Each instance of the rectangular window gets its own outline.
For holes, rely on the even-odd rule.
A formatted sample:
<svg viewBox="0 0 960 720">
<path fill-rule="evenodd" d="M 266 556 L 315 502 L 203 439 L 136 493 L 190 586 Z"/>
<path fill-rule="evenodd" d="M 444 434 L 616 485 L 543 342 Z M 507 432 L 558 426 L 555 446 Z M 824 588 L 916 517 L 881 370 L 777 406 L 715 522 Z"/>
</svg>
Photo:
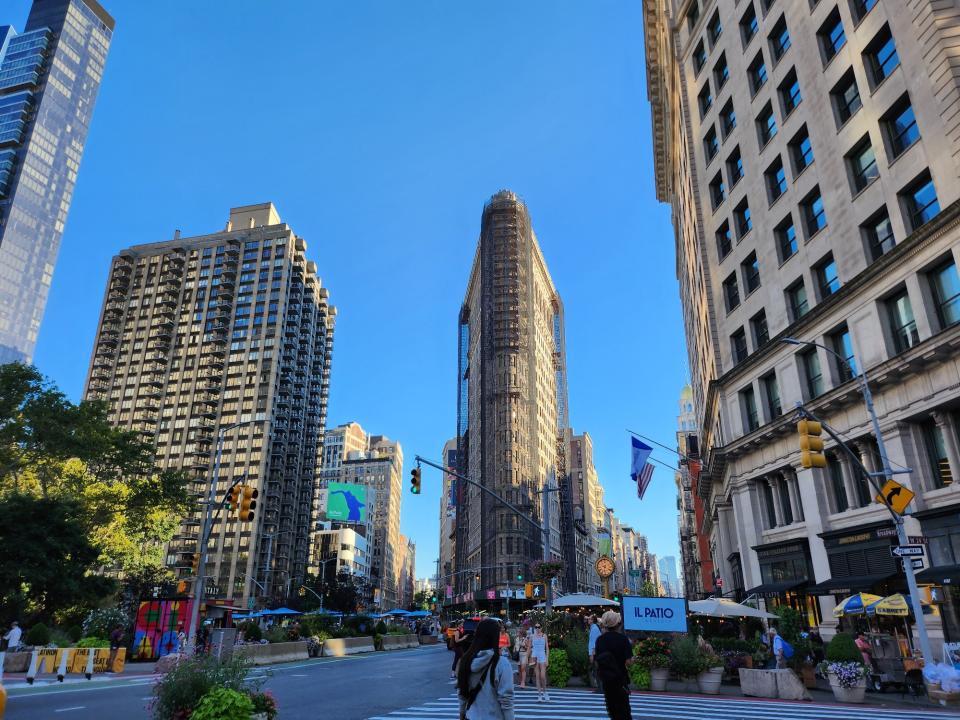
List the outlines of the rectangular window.
<svg viewBox="0 0 960 720">
<path fill-rule="evenodd" d="M 922 429 L 930 467 L 931 474 L 934 479 L 934 488 L 946 487 L 952 484 L 953 480 L 944 440 L 941 429 L 932 419 L 923 424 Z"/>
<path fill-rule="evenodd" d="M 743 238 L 752 228 L 752 222 L 750 210 L 746 198 L 737 206 L 734 213 L 738 240 Z"/>
<path fill-rule="evenodd" d="M 773 164 L 766 170 L 765 177 L 768 193 L 768 197 L 771 204 L 787 191 L 787 184 L 785 171 L 782 160 L 779 155 Z"/>
<path fill-rule="evenodd" d="M 735 186 L 744 176 L 744 170 L 741 152 L 738 145 L 728 158 L 726 162 L 728 176 L 731 187 Z"/>
<path fill-rule="evenodd" d="M 886 308 L 895 349 L 898 354 L 903 352 L 919 343 L 919 336 L 907 290 L 903 289 L 886 300 Z"/>
<path fill-rule="evenodd" d="M 777 126 L 772 106 L 769 102 L 761 111 L 756 120 L 760 147 L 762 148 L 777 134 Z"/>
<path fill-rule="evenodd" d="M 752 1 L 747 10 L 742 17 L 740 21 L 740 27 L 743 46 L 745 48 L 757 33 L 758 29 L 758 17 Z"/>
<path fill-rule="evenodd" d="M 732 273 L 723 283 L 723 291 L 727 312 L 730 312 L 740 305 L 740 300 L 739 291 L 736 274 Z"/>
<path fill-rule="evenodd" d="M 801 174 L 814 160 L 813 152 L 809 134 L 805 124 L 801 129 L 792 139 L 789 144 L 791 159 L 793 163 L 794 175 L 795 178 Z"/>
<path fill-rule="evenodd" d="M 729 70 L 727 61 L 724 52 L 715 64 L 713 74 L 715 86 L 718 91 L 724 86 L 729 78 Z"/>
<path fill-rule="evenodd" d="M 725 188 L 722 177 L 722 175 L 719 171 L 709 185 L 713 211 L 715 210 L 724 202 L 726 195 Z"/>
<path fill-rule="evenodd" d="M 821 194 L 817 186 L 804 200 L 801 204 L 801 211 L 804 219 L 805 229 L 808 238 L 812 237 L 826 226 L 827 222 Z"/>
<path fill-rule="evenodd" d="M 777 244 L 779 258 L 781 263 L 794 255 L 798 249 L 795 227 L 791 216 L 787 216 L 776 228 L 774 232 Z"/>
<path fill-rule="evenodd" d="M 936 311 L 941 330 L 960 322 L 960 282 L 955 262 L 951 260 L 932 271 L 929 275 L 932 292 L 936 306 Z"/>
<path fill-rule="evenodd" d="M 696 47 L 693 54 L 693 61 L 695 70 L 695 74 L 699 74 L 706 63 L 707 55 L 703 41 L 701 40 Z"/>
<path fill-rule="evenodd" d="M 758 314 L 751 318 L 750 322 L 755 348 L 758 349 L 764 345 L 769 341 L 769 333 L 765 311 L 761 310 Z"/>
<path fill-rule="evenodd" d="M 885 25 L 869 44 L 864 52 L 865 64 L 869 71 L 869 75 L 872 86 L 875 88 L 887 78 L 900 63 L 895 43 L 890 30 L 889 25 Z"/>
<path fill-rule="evenodd" d="M 802 278 L 786 290 L 788 305 L 790 311 L 791 321 L 795 322 L 808 313 L 809 307 L 805 288 Z"/>
<path fill-rule="evenodd" d="M 828 465 L 832 495 L 833 495 L 835 508 L 837 513 L 841 513 L 848 510 L 849 506 L 842 474 L 843 470 L 839 462 L 829 462 Z"/>
<path fill-rule="evenodd" d="M 768 37 L 773 58 L 775 63 L 779 61 L 790 47 L 791 43 L 789 32 L 784 17 L 781 17 Z"/>
<path fill-rule="evenodd" d="M 720 120 L 721 118 L 721 130 L 724 137 L 725 138 L 736 128 L 737 124 L 736 116 L 732 100 L 731 98 L 725 105 L 721 111 Z"/>
<path fill-rule="evenodd" d="M 857 194 L 863 190 L 874 180 L 879 176 L 879 172 L 874 151 L 868 135 L 860 141 L 846 156 L 846 161 L 850 176 L 853 193 Z"/>
<path fill-rule="evenodd" d="M 934 185 L 929 173 L 926 172 L 903 191 L 901 195 L 906 213 L 907 226 L 913 232 L 931 220 L 940 212 L 940 208 Z"/>
<path fill-rule="evenodd" d="M 820 28 L 818 32 L 818 37 L 825 64 L 829 63 L 846 43 L 846 38 L 844 28 L 838 8 L 835 7 L 828 16 L 826 20 Z"/>
<path fill-rule="evenodd" d="M 821 301 L 838 291 L 841 285 L 837 272 L 836 264 L 831 254 L 828 257 L 815 266 L 814 273 L 816 278 Z"/>
<path fill-rule="evenodd" d="M 798 77 L 795 70 L 791 70 L 783 81 L 779 87 L 779 91 L 784 117 L 789 116 L 802 101 Z"/>
<path fill-rule="evenodd" d="M 774 500 L 772 490 L 770 485 L 765 479 L 759 479 L 758 484 L 763 500 L 767 522 L 767 528 L 770 529 L 777 527 L 777 520 L 775 510 Z"/>
<path fill-rule="evenodd" d="M 707 164 L 716 156 L 719 151 L 720 143 L 715 129 L 712 125 L 704 138 L 704 147 L 706 155 Z"/>
<path fill-rule="evenodd" d="M 831 91 L 838 127 L 843 125 L 863 106 L 852 67 L 842 77 Z"/>
<path fill-rule="evenodd" d="M 713 103 L 713 98 L 709 79 L 705 84 L 698 97 L 698 101 L 701 118 L 703 118 L 711 108 Z"/>
<path fill-rule="evenodd" d="M 756 400 L 754 391 L 751 386 L 740 391 L 741 407 L 742 407 L 745 431 L 750 433 L 760 427 L 760 423 Z"/>
<path fill-rule="evenodd" d="M 766 82 L 768 77 L 762 51 L 756 56 L 748 68 L 748 72 L 752 94 L 755 95 L 762 87 Z"/>
<path fill-rule="evenodd" d="M 729 223 L 725 220 L 716 232 L 716 239 L 719 259 L 722 260 L 732 251 L 732 236 Z"/>
<path fill-rule="evenodd" d="M 867 245 L 867 256 L 872 263 L 895 247 L 895 240 L 892 225 L 885 206 L 878 212 L 859 227 Z"/>
<path fill-rule="evenodd" d="M 748 295 L 760 287 L 760 274 L 758 261 L 756 253 L 752 252 L 741 264 L 741 268 L 743 275 L 744 286 Z"/>
<path fill-rule="evenodd" d="M 771 421 L 782 415 L 782 410 L 779 390 L 775 374 L 773 372 L 761 378 L 761 384 L 763 388 L 768 416 Z"/>
<path fill-rule="evenodd" d="M 843 358 L 843 362 L 834 356 L 835 365 L 840 382 L 845 382 L 853 378 L 856 368 L 856 363 L 852 344 L 852 340 L 847 326 L 843 325 L 842 327 L 832 333 L 829 337 L 829 343 L 833 351 Z"/>
<path fill-rule="evenodd" d="M 859 23 L 870 11 L 876 4 L 878 0 L 850 0 L 851 12 L 856 23 Z"/>
<path fill-rule="evenodd" d="M 820 396 L 824 391 L 822 372 L 819 357 L 815 349 L 810 349 L 798 354 L 805 384 L 806 395 L 806 399 L 810 400 Z"/>
<path fill-rule="evenodd" d="M 891 160 L 898 157 L 916 142 L 920 136 L 913 109 L 908 96 L 904 95 L 881 120 L 889 143 Z"/>
<path fill-rule="evenodd" d="M 747 358 L 748 353 L 746 335 L 744 329 L 740 327 L 731 337 L 731 350 L 734 365 L 738 364 Z"/>
<path fill-rule="evenodd" d="M 722 34 L 722 26 L 720 20 L 719 11 L 716 11 L 712 17 L 707 28 L 707 32 L 712 46 L 716 46 L 716 45 Z"/>
</svg>

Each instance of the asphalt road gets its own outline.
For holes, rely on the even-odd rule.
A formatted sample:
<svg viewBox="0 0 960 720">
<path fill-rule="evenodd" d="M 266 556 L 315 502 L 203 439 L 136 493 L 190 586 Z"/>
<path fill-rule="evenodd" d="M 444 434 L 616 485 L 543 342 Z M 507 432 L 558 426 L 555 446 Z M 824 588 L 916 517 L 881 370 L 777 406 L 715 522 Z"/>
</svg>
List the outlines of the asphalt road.
<svg viewBox="0 0 960 720">
<path fill-rule="evenodd" d="M 272 691 L 277 698 L 282 720 L 360 720 L 431 700 L 453 691 L 449 676 L 451 656 L 443 645 L 338 658 L 326 658 L 254 669 L 252 676 L 264 679 L 264 688 Z M 151 698 L 152 678 L 134 678 L 66 685 L 10 689 L 5 720 L 136 720 L 149 718 L 147 706 Z"/>
</svg>

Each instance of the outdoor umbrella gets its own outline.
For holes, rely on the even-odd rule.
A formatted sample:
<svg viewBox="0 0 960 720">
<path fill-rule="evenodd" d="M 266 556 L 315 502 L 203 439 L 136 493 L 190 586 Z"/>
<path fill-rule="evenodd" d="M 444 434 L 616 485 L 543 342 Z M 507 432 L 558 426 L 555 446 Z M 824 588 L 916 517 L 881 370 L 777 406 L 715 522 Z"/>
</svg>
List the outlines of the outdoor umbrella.
<svg viewBox="0 0 960 720">
<path fill-rule="evenodd" d="M 617 602 L 594 595 L 579 593 L 572 593 L 558 598 L 553 601 L 553 608 L 619 606 Z M 541 603 L 535 606 L 538 608 L 544 607 L 545 603 Z"/>
<path fill-rule="evenodd" d="M 688 609 L 692 614 L 713 617 L 752 617 L 769 619 L 778 617 L 773 614 L 723 598 L 710 598 L 703 600 L 688 602 Z"/>
<path fill-rule="evenodd" d="M 284 607 L 275 609 L 262 611 L 262 615 L 298 615 L 303 614 L 299 611 L 294 610 Z"/>
<path fill-rule="evenodd" d="M 410 612 L 399 608 L 395 608 L 395 609 L 385 612 L 384 615 L 392 615 L 405 616 L 410 615 Z"/>
<path fill-rule="evenodd" d="M 882 599 L 880 596 L 861 592 L 853 595 L 840 602 L 833 610 L 833 616 L 837 618 L 850 615 L 860 615 L 865 614 L 867 606 Z"/>
<path fill-rule="evenodd" d="M 910 596 L 902 593 L 896 593 L 873 602 L 866 607 L 866 614 L 872 616 L 886 616 L 905 617 L 912 614 L 913 609 L 911 603 Z M 922 604 L 922 608 L 923 614 L 930 614 L 934 611 L 926 604 Z"/>
<path fill-rule="evenodd" d="M 413 618 L 419 618 L 431 616 L 431 612 L 424 610 L 417 611 L 411 612 L 406 616 Z"/>
</svg>

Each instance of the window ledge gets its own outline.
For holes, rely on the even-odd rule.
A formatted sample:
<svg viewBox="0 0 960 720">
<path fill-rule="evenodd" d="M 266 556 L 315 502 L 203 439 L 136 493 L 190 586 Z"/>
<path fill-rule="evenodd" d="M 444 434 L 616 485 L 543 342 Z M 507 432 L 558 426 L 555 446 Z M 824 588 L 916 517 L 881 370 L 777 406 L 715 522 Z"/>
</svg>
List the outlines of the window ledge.
<svg viewBox="0 0 960 720">
<path fill-rule="evenodd" d="M 788 190 L 784 190 L 783 192 L 774 199 L 768 203 L 768 210 L 772 210 L 777 203 L 785 196 L 788 194 Z"/>
<path fill-rule="evenodd" d="M 905 156 L 915 147 L 919 145 L 923 138 L 921 134 L 912 144 L 906 148 L 898 155 L 888 160 L 888 168 L 892 168 L 899 160 Z M 889 152 L 888 155 L 889 158 Z"/>
<path fill-rule="evenodd" d="M 716 214 L 717 211 L 724 206 L 726 202 L 726 198 L 724 198 L 721 202 L 717 204 L 712 207 L 712 214 Z"/>
<path fill-rule="evenodd" d="M 792 254 L 779 262 L 778 269 L 781 268 L 788 262 L 799 254 L 799 251 L 797 251 Z"/>
<path fill-rule="evenodd" d="M 833 65 L 835 60 L 839 57 L 848 46 L 850 41 L 848 40 L 840 47 L 832 57 L 823 64 L 823 72 L 826 73 L 828 69 Z"/>
<path fill-rule="evenodd" d="M 757 287 L 747 293 L 744 297 L 742 301 L 743 303 L 759 290 L 762 286 L 763 285 L 758 285 Z"/>
<path fill-rule="evenodd" d="M 879 179 L 879 174 L 871 180 L 860 190 L 853 193 L 851 200 L 855 201 L 862 195 L 868 191 Z"/>
<path fill-rule="evenodd" d="M 861 107 L 859 108 L 837 127 L 837 135 L 841 134 L 848 125 L 856 118 L 863 108 L 862 99 L 861 100 Z"/>
<path fill-rule="evenodd" d="M 787 121 L 795 114 L 797 110 L 803 103 L 803 100 L 801 96 L 801 100 L 790 110 L 790 112 L 783 116 L 781 124 L 782 126 L 786 125 Z"/>
<path fill-rule="evenodd" d="M 815 158 L 801 170 L 800 173 L 794 176 L 794 183 L 796 183 L 808 170 L 811 167 L 815 164 Z"/>
<path fill-rule="evenodd" d="M 902 63 L 898 62 L 891 72 L 878 83 L 874 85 L 870 76 L 872 71 L 868 70 L 868 81 L 871 85 L 870 94 L 872 98 L 884 85 L 901 67 Z"/>
<path fill-rule="evenodd" d="M 753 229 L 754 228 L 751 228 L 741 235 L 738 234 L 737 238 L 737 242 L 739 245 L 739 243 L 750 235 Z"/>
<path fill-rule="evenodd" d="M 776 132 L 760 146 L 759 153 L 762 154 L 767 146 L 769 146 L 777 136 L 779 133 L 779 128 L 777 132 Z"/>
</svg>

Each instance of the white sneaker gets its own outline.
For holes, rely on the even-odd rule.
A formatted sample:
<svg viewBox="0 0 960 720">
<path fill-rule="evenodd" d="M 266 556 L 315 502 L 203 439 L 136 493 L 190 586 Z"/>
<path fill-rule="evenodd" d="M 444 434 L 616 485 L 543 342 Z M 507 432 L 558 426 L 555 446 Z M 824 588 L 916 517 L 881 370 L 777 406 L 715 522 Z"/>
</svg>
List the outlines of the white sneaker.
<svg viewBox="0 0 960 720">
<path fill-rule="evenodd" d="M 543 702 L 544 700 L 544 696 L 542 692 L 538 692 L 538 702 Z"/>
<path fill-rule="evenodd" d="M 549 693 L 544 693 L 544 700 L 548 702 L 550 701 L 550 698 Z"/>
</svg>

